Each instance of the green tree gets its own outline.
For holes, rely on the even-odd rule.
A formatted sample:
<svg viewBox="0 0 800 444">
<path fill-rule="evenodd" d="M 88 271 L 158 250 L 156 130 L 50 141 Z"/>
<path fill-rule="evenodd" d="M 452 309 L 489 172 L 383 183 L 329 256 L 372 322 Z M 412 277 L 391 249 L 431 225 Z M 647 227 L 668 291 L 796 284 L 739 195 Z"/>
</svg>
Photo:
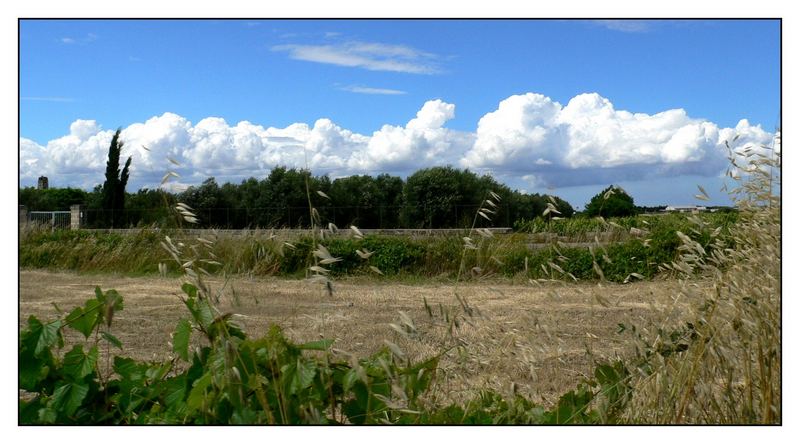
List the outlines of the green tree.
<svg viewBox="0 0 800 444">
<path fill-rule="evenodd" d="M 385 174 L 374 177 L 366 175 L 352 176 L 337 179 L 332 182 L 329 193 L 331 200 L 330 204 L 333 208 L 328 212 L 331 219 L 339 226 L 346 226 L 353 225 L 363 228 L 398 227 L 398 219 L 399 209 L 402 202 L 402 192 L 403 184 L 402 179 Z"/>
<path fill-rule="evenodd" d="M 126 193 L 125 204 L 126 208 L 127 224 L 141 226 L 155 224 L 162 227 L 167 227 L 171 222 L 169 208 L 174 205 L 177 200 L 175 196 L 168 192 L 162 189 L 153 189 L 143 188 L 134 193 Z"/>
<path fill-rule="evenodd" d="M 635 206 L 633 198 L 619 186 L 611 185 L 594 196 L 586 206 L 585 214 L 590 217 L 601 216 L 605 218 L 631 216 L 637 214 L 636 206 Z"/>
<path fill-rule="evenodd" d="M 265 182 L 260 181 L 253 177 L 241 182 L 241 184 L 232 188 L 227 188 L 223 187 L 227 192 L 227 200 L 234 202 L 234 207 L 232 220 L 234 228 L 250 228 L 258 226 L 257 214 L 256 210 L 262 190 L 266 186 Z"/>
<path fill-rule="evenodd" d="M 212 177 L 207 179 L 199 186 L 193 186 L 189 188 L 181 194 L 180 200 L 194 209 L 194 213 L 198 216 L 201 226 L 206 227 L 219 227 L 228 226 L 229 209 L 232 205 L 232 202 L 227 201 L 223 192 L 216 182 L 215 178 Z"/>
<path fill-rule="evenodd" d="M 69 210 L 71 205 L 80 204 L 84 204 L 87 199 L 88 193 L 80 189 L 74 188 L 51 188 L 42 190 L 32 187 L 27 187 L 19 189 L 19 205 L 24 205 L 30 211 L 64 211 Z"/>
<path fill-rule="evenodd" d="M 573 216 L 575 212 L 572 206 L 566 201 L 557 196 L 551 195 L 546 195 L 542 198 L 546 201 L 550 201 L 551 197 L 553 201 L 555 201 L 554 205 L 559 212 L 558 216 L 564 218 Z"/>
<path fill-rule="evenodd" d="M 403 201 L 403 190 L 404 182 L 402 178 L 383 173 L 377 176 L 375 182 L 381 193 L 379 201 L 381 206 L 379 210 L 379 228 L 400 228 L 400 212 Z"/>
<path fill-rule="evenodd" d="M 328 200 L 321 196 L 317 192 L 329 193 L 331 184 L 328 176 L 316 177 L 312 176 L 308 170 L 282 167 L 277 167 L 272 170 L 267 178 L 259 184 L 259 193 L 256 201 L 255 216 L 254 220 L 259 227 L 310 227 L 310 220 L 306 190 L 306 179 L 308 179 L 311 202 L 320 214 L 322 221 L 329 221 L 325 207 L 329 205 Z"/>
<path fill-rule="evenodd" d="M 121 129 L 118 129 L 113 137 L 109 148 L 105 180 L 102 190 L 102 208 L 104 213 L 103 219 L 109 226 L 114 227 L 116 218 L 117 224 L 123 219 L 123 215 L 125 196 L 125 188 L 127 184 L 129 176 L 129 169 L 131 162 L 131 157 L 128 158 L 121 172 L 119 166 L 120 155 L 124 144 L 120 139 Z"/>
<path fill-rule="evenodd" d="M 485 220 L 478 221 L 478 226 L 501 225 L 511 222 L 506 211 L 511 192 L 509 188 L 496 182 L 491 176 L 485 175 L 481 177 L 468 170 L 459 170 L 449 166 L 422 169 L 409 176 L 403 190 L 404 206 L 402 212 L 403 223 L 410 228 L 458 228 L 471 226 L 477 210 L 491 190 L 501 196 L 500 206 L 491 223 Z"/>
</svg>

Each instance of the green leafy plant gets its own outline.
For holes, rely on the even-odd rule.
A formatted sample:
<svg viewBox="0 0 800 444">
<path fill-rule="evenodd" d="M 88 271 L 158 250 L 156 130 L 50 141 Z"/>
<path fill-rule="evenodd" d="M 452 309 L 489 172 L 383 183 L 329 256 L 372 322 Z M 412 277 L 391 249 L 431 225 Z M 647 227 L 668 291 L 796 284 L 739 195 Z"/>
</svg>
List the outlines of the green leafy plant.
<svg viewBox="0 0 800 444">
<path fill-rule="evenodd" d="M 626 398 L 628 387 L 620 383 L 626 375 L 620 364 L 598 366 L 594 379 L 584 381 L 577 389 L 562 396 L 557 405 L 549 411 L 519 396 L 508 399 L 487 390 L 466 405 L 435 406 L 423 400 L 432 386 L 441 354 L 413 364 L 391 343 L 371 357 L 342 359 L 332 352 L 330 339 L 296 344 L 286 338 L 279 327 L 273 325 L 264 337 L 251 340 L 228 314 L 216 314 L 213 305 L 194 284 L 183 284 L 183 301 L 190 317 L 179 320 L 172 336 L 173 359 L 162 362 L 144 362 L 114 355 L 113 366 L 103 368 L 100 361 L 112 358 L 108 348 L 101 353 L 100 344 L 122 349 L 122 343 L 110 333 L 114 314 L 123 309 L 123 299 L 116 291 L 96 289 L 95 297 L 54 321 L 44 323 L 32 315 L 19 337 L 20 387 L 26 394 L 20 400 L 20 422 L 24 424 L 406 424 L 436 423 L 459 424 L 508 423 L 572 424 L 611 420 Z M 87 342 L 73 345 L 65 354 L 65 327 L 79 332 Z"/>
</svg>

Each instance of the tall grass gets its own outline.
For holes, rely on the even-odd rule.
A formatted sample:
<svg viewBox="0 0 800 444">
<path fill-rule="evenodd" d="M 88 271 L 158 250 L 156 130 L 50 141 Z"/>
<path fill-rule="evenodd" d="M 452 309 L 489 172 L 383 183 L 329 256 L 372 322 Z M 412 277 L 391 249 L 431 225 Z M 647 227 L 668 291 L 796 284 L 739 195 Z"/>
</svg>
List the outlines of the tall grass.
<svg viewBox="0 0 800 444">
<path fill-rule="evenodd" d="M 489 230 L 476 229 L 459 235 L 428 237 L 362 236 L 351 230 L 334 236 L 331 228 L 316 230 L 300 237 L 279 231 L 249 233 L 245 235 L 215 235 L 215 253 L 221 266 L 210 271 L 228 275 L 305 277 L 309 275 L 342 276 L 377 275 L 374 267 L 387 276 L 471 280 L 495 276 L 516 279 L 522 283 L 530 279 L 595 279 L 594 262 L 602 269 L 606 280 L 623 283 L 633 273 L 649 278 L 660 274 L 659 264 L 672 262 L 677 258 L 680 239 L 676 233 L 682 231 L 705 246 L 709 244 L 715 231 L 731 246 L 728 219 L 675 215 L 653 222 L 637 236 L 614 242 L 604 242 L 600 239 L 574 244 L 554 240 L 543 244 L 534 234 L 493 235 Z M 24 231 L 20 245 L 20 266 L 84 272 L 112 272 L 137 275 L 157 272 L 156 263 L 170 258 L 160 244 L 163 234 L 182 242 L 192 241 L 196 238 L 174 230 L 144 229 L 131 235 L 76 231 Z M 324 253 L 316 247 L 321 242 L 331 257 L 323 259 Z M 706 222 L 703 227 L 698 227 L 695 218 Z M 326 264 L 315 264 L 312 259 L 326 260 Z M 601 260 L 594 261 L 592 256 L 600 254 Z M 561 270 L 549 266 L 556 263 Z"/>
<path fill-rule="evenodd" d="M 685 281 L 682 292 L 676 297 L 691 301 L 692 308 L 689 339 L 680 353 L 653 354 L 632 383 L 633 395 L 624 417 L 627 422 L 655 424 L 690 423 L 781 424 L 781 206 L 780 197 L 773 194 L 773 181 L 780 181 L 780 157 L 757 155 L 738 176 L 742 182 L 731 193 L 736 196 L 740 214 L 738 222 L 730 228 L 733 245 L 731 249 L 718 239 L 705 247 L 683 235 L 680 258 L 667 266 L 685 276 L 701 273 L 713 281 L 713 292 L 709 295 L 698 292 L 690 280 Z M 653 335 L 640 344 L 640 357 L 670 341 L 668 337 Z M 743 159 L 734 157 L 733 164 Z"/>
<path fill-rule="evenodd" d="M 525 233 L 531 233 L 535 239 L 544 242 L 551 240 L 557 240 L 563 242 L 593 242 L 597 237 L 600 241 L 609 242 L 617 242 L 642 237 L 648 232 L 673 231 L 687 227 L 687 223 L 690 218 L 699 218 L 716 228 L 721 226 L 724 231 L 739 218 L 737 212 L 724 212 L 710 213 L 705 212 L 692 215 L 681 213 L 669 213 L 650 216 L 641 215 L 637 216 L 617 217 L 606 219 L 599 217 L 592 218 L 577 216 L 566 219 L 559 219 L 540 217 L 530 220 L 521 220 L 515 223 L 515 231 Z"/>
</svg>

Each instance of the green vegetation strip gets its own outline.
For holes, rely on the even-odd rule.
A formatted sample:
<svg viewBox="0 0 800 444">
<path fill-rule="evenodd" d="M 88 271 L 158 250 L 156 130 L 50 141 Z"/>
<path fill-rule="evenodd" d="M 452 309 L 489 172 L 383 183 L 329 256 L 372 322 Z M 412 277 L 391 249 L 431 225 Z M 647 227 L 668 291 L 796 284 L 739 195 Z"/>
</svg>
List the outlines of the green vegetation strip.
<svg viewBox="0 0 800 444">
<path fill-rule="evenodd" d="M 721 215 L 713 214 L 698 216 L 674 215 L 655 217 L 618 218 L 603 222 L 596 219 L 579 219 L 544 221 L 537 219 L 527 225 L 534 231 L 548 231 L 564 242 L 583 241 L 581 248 L 558 243 L 536 244 L 538 233 L 521 233 L 497 236 L 477 242 L 464 256 L 463 268 L 470 277 L 500 276 L 539 279 L 564 278 L 597 279 L 594 262 L 600 266 L 606 279 L 621 283 L 634 274 L 649 278 L 658 273 L 660 264 L 669 263 L 675 259 L 680 242 L 677 232 L 683 232 L 705 246 L 711 242 L 713 232 L 719 229 L 723 237 L 737 217 L 735 213 Z M 162 245 L 165 232 L 145 229 L 128 234 L 76 231 L 44 231 L 23 233 L 20 243 L 20 267 L 87 272 L 109 272 L 136 275 L 159 273 L 158 263 L 166 263 L 170 271 L 181 272 Z M 331 255 L 341 260 L 327 266 L 332 276 L 353 276 L 374 274 L 373 266 L 386 276 L 453 277 L 458 274 L 464 245 L 462 236 L 433 237 L 366 236 L 362 239 L 338 236 L 325 239 L 324 243 Z M 263 235 L 247 236 L 219 236 L 214 243 L 215 261 L 222 265 L 205 267 L 210 273 L 242 274 L 265 276 L 303 277 L 312 261 L 313 241 L 308 237 L 278 239 Z M 600 238 L 621 239 L 616 242 L 598 244 L 591 241 L 598 233 Z M 372 253 L 367 261 L 356 251 Z M 630 236 L 630 228 L 639 229 L 638 236 Z"/>
</svg>

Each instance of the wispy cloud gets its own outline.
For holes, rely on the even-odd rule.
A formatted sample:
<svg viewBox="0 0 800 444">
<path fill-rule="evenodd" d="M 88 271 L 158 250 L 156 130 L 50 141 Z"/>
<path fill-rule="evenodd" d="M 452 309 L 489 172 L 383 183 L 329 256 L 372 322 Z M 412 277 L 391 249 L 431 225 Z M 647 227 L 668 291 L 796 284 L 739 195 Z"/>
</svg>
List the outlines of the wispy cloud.
<svg viewBox="0 0 800 444">
<path fill-rule="evenodd" d="M 23 101 L 29 101 L 52 102 L 72 102 L 76 101 L 72 98 L 66 97 L 53 97 L 31 96 L 19 97 Z"/>
<path fill-rule="evenodd" d="M 593 23 L 611 30 L 630 33 L 638 33 L 650 31 L 652 28 L 652 23 L 644 20 L 630 20 L 620 19 L 618 20 L 594 20 Z"/>
<path fill-rule="evenodd" d="M 139 57 L 133 56 L 129 56 L 128 59 L 131 62 L 140 62 L 143 60 Z"/>
<path fill-rule="evenodd" d="M 355 67 L 375 71 L 387 71 L 417 74 L 434 74 L 442 72 L 436 64 L 437 56 L 408 46 L 377 43 L 350 41 L 345 43 L 324 45 L 311 45 L 291 44 L 272 46 L 272 50 L 278 52 L 288 52 L 290 58 L 299 60 L 350 67 Z"/>
<path fill-rule="evenodd" d="M 407 92 L 400 90 L 383 88 L 379 88 L 360 86 L 351 85 L 342 87 L 338 88 L 344 91 L 355 93 L 364 94 L 387 95 L 400 95 L 407 94 Z"/>
<path fill-rule="evenodd" d="M 84 45 L 82 44 L 87 44 L 97 40 L 98 36 L 93 33 L 88 33 L 86 36 L 78 38 L 68 36 L 62 37 L 57 41 L 67 45 L 79 44 Z"/>
</svg>

